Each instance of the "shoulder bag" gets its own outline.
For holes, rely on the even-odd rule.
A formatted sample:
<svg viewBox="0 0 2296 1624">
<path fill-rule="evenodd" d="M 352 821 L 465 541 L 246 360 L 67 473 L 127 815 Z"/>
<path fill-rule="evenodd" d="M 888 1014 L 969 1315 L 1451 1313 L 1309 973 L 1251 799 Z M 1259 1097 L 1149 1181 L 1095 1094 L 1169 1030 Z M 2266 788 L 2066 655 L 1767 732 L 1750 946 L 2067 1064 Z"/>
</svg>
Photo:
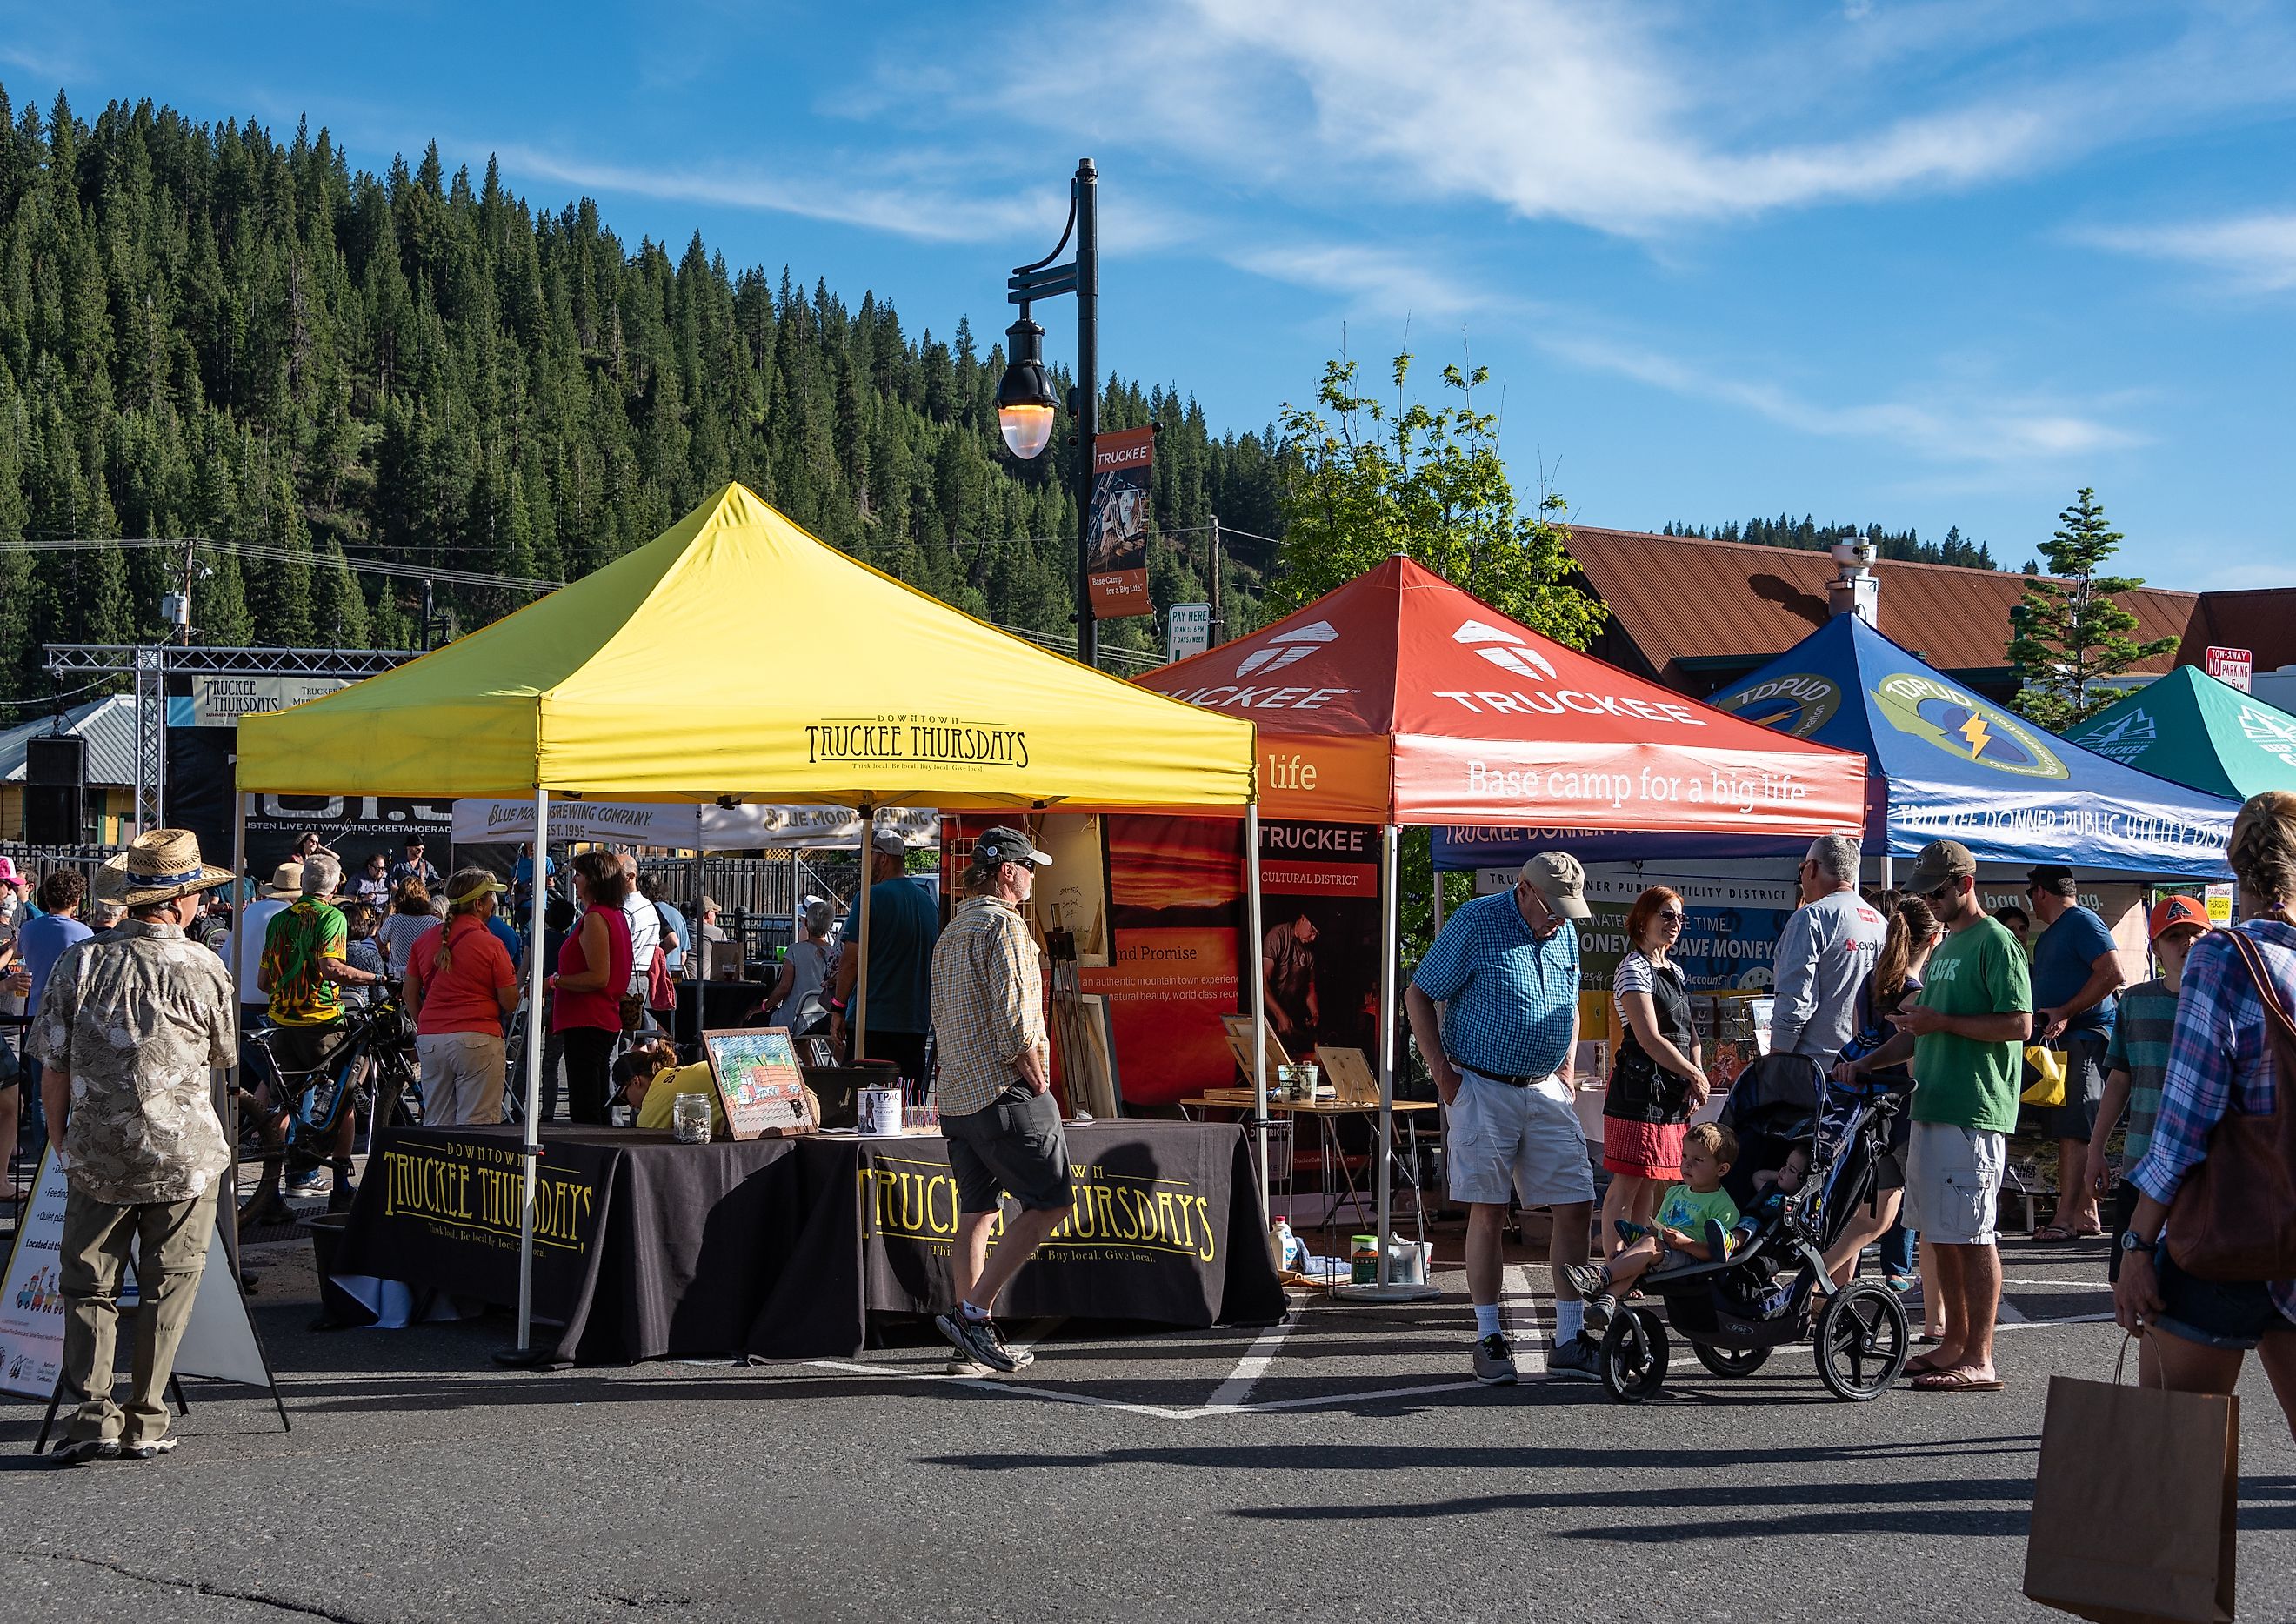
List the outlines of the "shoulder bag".
<svg viewBox="0 0 2296 1624">
<path fill-rule="evenodd" d="M 2189 1170 L 2171 1205 L 2167 1228 L 2169 1251 L 2179 1267 L 2198 1278 L 2227 1284 L 2296 1278 L 2296 1021 L 2282 1005 L 2259 946 L 2247 932 L 2227 931 L 2264 1006 L 2266 1046 L 2276 1077 L 2275 1109 L 2268 1116 L 2228 1110 L 2208 1138 L 2204 1159 Z"/>
</svg>

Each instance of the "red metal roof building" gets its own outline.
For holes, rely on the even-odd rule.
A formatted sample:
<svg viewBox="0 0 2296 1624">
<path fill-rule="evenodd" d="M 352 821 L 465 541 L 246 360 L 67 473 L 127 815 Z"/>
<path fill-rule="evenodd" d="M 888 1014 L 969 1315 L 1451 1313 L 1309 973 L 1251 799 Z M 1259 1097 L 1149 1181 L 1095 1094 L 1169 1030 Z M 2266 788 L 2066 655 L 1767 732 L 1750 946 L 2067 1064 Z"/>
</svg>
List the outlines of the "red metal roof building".
<svg viewBox="0 0 2296 1624">
<path fill-rule="evenodd" d="M 1589 652 L 1701 699 L 1750 674 L 1826 622 L 1833 611 L 1828 590 L 1842 569 L 1824 552 L 1573 526 L 1568 548 L 1588 588 L 1610 605 L 1611 618 Z M 2005 656 L 2011 607 L 2020 600 L 2025 578 L 2016 572 L 1883 560 L 1871 565 L 1879 581 L 1878 629 L 1932 667 L 1995 701 L 2006 701 L 2018 684 Z M 2146 587 L 2129 595 L 2125 602 L 2140 620 L 2136 638 L 2187 637 L 2201 605 L 2215 600 L 2275 596 L 2272 593 L 2199 595 Z M 2179 651 L 2136 668 L 2157 674 L 2198 654 Z M 2296 614 L 2296 592 L 2282 594 L 2280 642 Z M 2265 647 L 2257 647 L 2258 669 L 2269 669 Z"/>
</svg>

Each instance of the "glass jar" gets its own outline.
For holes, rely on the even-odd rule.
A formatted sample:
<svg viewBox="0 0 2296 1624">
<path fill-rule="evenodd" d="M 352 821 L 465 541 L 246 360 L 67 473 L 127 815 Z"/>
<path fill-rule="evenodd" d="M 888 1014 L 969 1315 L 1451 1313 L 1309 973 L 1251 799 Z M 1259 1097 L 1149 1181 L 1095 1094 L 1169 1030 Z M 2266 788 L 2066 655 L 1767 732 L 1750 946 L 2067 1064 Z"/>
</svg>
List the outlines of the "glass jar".
<svg viewBox="0 0 2296 1624">
<path fill-rule="evenodd" d="M 672 1122 L 675 1142 L 681 1144 L 705 1144 L 709 1142 L 712 1113 L 709 1095 L 698 1093 L 681 1093 L 673 1102 Z"/>
</svg>

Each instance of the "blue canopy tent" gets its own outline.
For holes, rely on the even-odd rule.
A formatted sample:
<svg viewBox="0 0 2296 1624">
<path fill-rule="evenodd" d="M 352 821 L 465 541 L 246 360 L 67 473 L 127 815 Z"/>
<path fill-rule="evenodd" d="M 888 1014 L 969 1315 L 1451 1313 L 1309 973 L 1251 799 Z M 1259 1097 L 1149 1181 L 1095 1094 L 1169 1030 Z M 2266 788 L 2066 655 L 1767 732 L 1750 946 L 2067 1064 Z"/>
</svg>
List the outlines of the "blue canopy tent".
<svg viewBox="0 0 2296 1624">
<path fill-rule="evenodd" d="M 1710 703 L 1813 742 L 1865 752 L 1869 759 L 1867 852 L 1909 859 L 1931 841 L 1948 837 L 1965 843 L 1980 863 L 2062 863 L 2088 873 L 2187 879 L 2220 879 L 2235 803 L 2158 778 L 2079 748 L 1996 707 L 1932 668 L 1853 615 L 1840 615 Z M 1436 830 L 1435 863 L 1445 870 L 1504 866 L 1558 844 L 1588 862 L 1796 853 L 1803 843 L 1572 832 L 1454 828 Z"/>
</svg>

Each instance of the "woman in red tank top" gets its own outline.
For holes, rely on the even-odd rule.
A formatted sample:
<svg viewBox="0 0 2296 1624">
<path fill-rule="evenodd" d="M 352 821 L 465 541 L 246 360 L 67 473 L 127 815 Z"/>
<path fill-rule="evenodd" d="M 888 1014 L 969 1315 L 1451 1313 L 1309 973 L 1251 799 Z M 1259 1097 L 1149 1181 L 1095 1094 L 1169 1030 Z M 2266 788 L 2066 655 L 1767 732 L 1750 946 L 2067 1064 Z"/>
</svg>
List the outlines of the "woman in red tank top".
<svg viewBox="0 0 2296 1624">
<path fill-rule="evenodd" d="M 586 911 L 561 947 L 556 973 L 548 978 L 553 996 L 552 1029 L 562 1039 L 571 1120 L 584 1124 L 605 1124 L 612 1051 L 621 1030 L 619 999 L 629 982 L 634 950 L 623 903 L 629 884 L 619 857 L 601 848 L 579 853 L 572 863 L 578 896 Z"/>
</svg>

